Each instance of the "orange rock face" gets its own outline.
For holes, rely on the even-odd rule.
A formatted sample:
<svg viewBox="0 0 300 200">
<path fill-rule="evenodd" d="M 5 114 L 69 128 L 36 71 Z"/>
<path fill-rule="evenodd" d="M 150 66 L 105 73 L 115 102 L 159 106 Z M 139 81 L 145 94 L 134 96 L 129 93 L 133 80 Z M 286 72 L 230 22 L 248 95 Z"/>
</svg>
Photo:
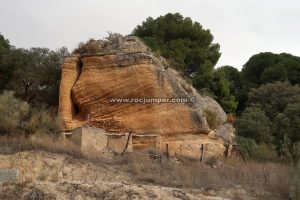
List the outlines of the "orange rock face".
<svg viewBox="0 0 300 200">
<path fill-rule="evenodd" d="M 60 89 L 60 110 L 66 129 L 72 129 L 80 127 L 84 124 L 89 124 L 104 129 L 108 132 L 130 132 L 141 135 L 147 135 L 152 134 L 161 135 L 206 134 L 220 127 L 225 123 L 227 118 L 226 114 L 217 102 L 209 97 L 205 96 L 199 95 L 194 88 L 185 82 L 176 71 L 167 65 L 164 59 L 155 57 L 143 43 L 138 38 L 130 36 L 126 36 L 114 42 L 109 42 L 99 52 L 90 54 L 79 54 L 73 55 L 65 59 L 62 71 L 62 77 Z M 132 101 L 148 100 L 157 101 L 167 99 L 175 101 L 185 101 L 180 103 L 155 103 L 113 102 L 123 98 Z M 215 118 L 218 122 L 217 127 L 210 127 L 206 116 L 207 112 L 213 113 Z"/>
</svg>

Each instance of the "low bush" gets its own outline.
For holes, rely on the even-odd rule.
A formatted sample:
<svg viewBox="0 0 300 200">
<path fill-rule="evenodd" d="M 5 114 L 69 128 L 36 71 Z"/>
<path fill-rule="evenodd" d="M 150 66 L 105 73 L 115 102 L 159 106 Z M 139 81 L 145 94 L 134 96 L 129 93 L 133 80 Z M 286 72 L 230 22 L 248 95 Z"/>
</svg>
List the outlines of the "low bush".
<svg viewBox="0 0 300 200">
<path fill-rule="evenodd" d="M 4 91 L 0 96 L 0 135 L 20 135 L 25 134 L 29 135 L 36 134 L 45 134 L 51 136 L 57 136 L 59 131 L 62 130 L 62 122 L 61 118 L 51 112 L 43 107 L 38 109 L 30 106 L 27 102 L 21 100 L 15 97 L 13 91 Z"/>
<path fill-rule="evenodd" d="M 81 42 L 78 46 L 73 52 L 74 53 L 80 54 L 87 53 L 99 53 L 110 45 L 116 46 L 117 44 L 118 46 L 118 40 L 123 37 L 121 34 L 117 33 L 108 32 L 108 36 L 102 40 L 89 39 L 86 43 Z"/>
<path fill-rule="evenodd" d="M 37 135 L 45 134 L 49 136 L 55 137 L 59 135 L 58 133 L 63 129 L 62 121 L 60 117 L 61 116 L 52 116 L 49 110 L 43 108 L 41 109 L 32 109 L 31 114 L 30 112 L 30 117 L 26 123 L 25 124 L 26 131 L 30 133 L 39 134 Z"/>
<path fill-rule="evenodd" d="M 264 111 L 258 106 L 255 106 L 251 107 L 247 107 L 240 117 L 236 120 L 236 126 L 237 134 L 244 137 L 248 138 L 252 138 L 258 143 L 266 142 L 267 143 L 271 141 L 272 140 L 271 127 L 271 123 L 270 119 L 266 116 Z"/>
<path fill-rule="evenodd" d="M 253 153 L 253 158 L 257 160 L 275 160 L 278 156 L 276 152 L 273 148 L 271 148 L 273 147 L 265 143 L 264 143 L 257 145 Z"/>
<path fill-rule="evenodd" d="M 207 109 L 206 110 L 205 108 L 204 113 L 206 117 L 207 122 L 209 125 L 211 129 L 213 129 L 217 128 L 218 124 L 219 126 L 219 121 L 216 113 L 214 113 L 214 112 Z"/>
<path fill-rule="evenodd" d="M 99 41 L 92 39 L 89 40 L 85 43 L 81 42 L 81 44 L 80 42 L 78 46 L 74 51 L 74 53 L 79 53 L 77 54 L 86 53 L 96 53 L 101 51 L 102 49 L 102 45 Z"/>
<path fill-rule="evenodd" d="M 254 139 L 250 138 L 245 138 L 241 136 L 238 136 L 237 138 L 237 142 L 239 146 L 240 149 L 245 156 L 246 157 L 248 158 L 253 156 L 255 151 L 257 147 L 257 145 Z"/>
<path fill-rule="evenodd" d="M 16 98 L 15 99 L 14 92 L 12 91 L 4 91 L 0 96 L 0 135 L 2 132 L 2 134 L 14 132 L 19 132 L 22 127 L 23 123 L 22 123 L 28 114 L 29 110 L 29 104 Z"/>
</svg>

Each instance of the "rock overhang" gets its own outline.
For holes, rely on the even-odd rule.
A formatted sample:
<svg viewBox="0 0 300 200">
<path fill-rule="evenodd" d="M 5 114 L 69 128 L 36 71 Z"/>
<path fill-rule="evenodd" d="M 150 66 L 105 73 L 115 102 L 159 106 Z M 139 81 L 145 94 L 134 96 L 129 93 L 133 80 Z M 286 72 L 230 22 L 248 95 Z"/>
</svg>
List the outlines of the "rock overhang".
<svg viewBox="0 0 300 200">
<path fill-rule="evenodd" d="M 127 132 L 133 132 L 140 135 L 150 132 L 160 135 L 208 134 L 215 129 L 218 134 L 226 135 L 231 137 L 232 133 L 224 133 L 224 127 L 233 126 L 226 123 L 227 119 L 226 114 L 218 103 L 211 98 L 200 94 L 180 76 L 178 72 L 172 68 L 164 58 L 160 56 L 155 56 L 147 46 L 139 39 L 133 36 L 126 36 L 121 38 L 118 38 L 113 41 L 99 42 L 100 47 L 97 52 L 76 53 L 66 58 L 62 70 L 62 80 L 60 88 L 60 110 L 66 129 L 74 129 L 82 126 L 86 124 L 104 129 L 108 132 L 114 133 Z M 182 104 L 136 104 L 120 103 L 116 104 L 109 102 L 109 98 L 140 98 L 138 97 L 151 98 L 184 98 L 189 99 L 193 97 L 195 101 Z M 218 123 L 217 127 L 210 127 L 206 112 L 213 113 Z"/>
</svg>

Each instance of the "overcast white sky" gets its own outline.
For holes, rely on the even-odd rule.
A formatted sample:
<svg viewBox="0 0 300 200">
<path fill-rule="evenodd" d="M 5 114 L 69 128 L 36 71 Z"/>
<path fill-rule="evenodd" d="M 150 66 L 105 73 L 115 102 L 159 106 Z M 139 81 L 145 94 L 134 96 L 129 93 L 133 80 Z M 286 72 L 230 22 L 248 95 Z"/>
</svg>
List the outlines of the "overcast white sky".
<svg viewBox="0 0 300 200">
<path fill-rule="evenodd" d="M 85 41 L 90 38 L 102 38 L 106 35 L 107 31 L 118 32 L 122 34 L 129 34 L 135 26 L 139 24 L 149 16 L 156 17 L 171 12 L 178 12 L 201 23 L 205 29 L 210 29 L 215 38 L 214 42 L 220 43 L 222 55 L 217 66 L 230 65 L 240 69 L 252 55 L 260 52 L 271 51 L 276 53 L 285 52 L 300 56 L 300 1 L 296 0 L 178 0 L 58 0 L 0 0 L 0 31 L 15 47 L 47 47 L 53 50 L 65 45 L 71 50 L 81 41 Z"/>
</svg>

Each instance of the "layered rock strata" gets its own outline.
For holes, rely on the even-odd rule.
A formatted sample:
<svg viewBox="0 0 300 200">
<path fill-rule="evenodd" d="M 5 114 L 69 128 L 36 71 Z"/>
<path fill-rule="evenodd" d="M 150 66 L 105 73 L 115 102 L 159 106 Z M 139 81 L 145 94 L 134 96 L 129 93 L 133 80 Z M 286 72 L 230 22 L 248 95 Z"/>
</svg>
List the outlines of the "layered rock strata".
<svg viewBox="0 0 300 200">
<path fill-rule="evenodd" d="M 86 124 L 103 129 L 108 133 L 131 133 L 137 136 L 145 136 L 145 140 L 151 136 L 159 137 L 162 143 L 166 143 L 169 137 L 172 141 L 176 141 L 176 149 L 186 140 L 190 140 L 191 136 L 198 136 L 203 139 L 221 144 L 224 138 L 230 142 L 233 132 L 232 126 L 226 123 L 227 119 L 226 114 L 218 103 L 213 99 L 207 96 L 201 95 L 178 74 L 162 57 L 154 55 L 137 37 L 125 36 L 110 41 L 100 42 L 94 41 L 98 46 L 97 51 L 70 55 L 65 59 L 62 70 L 62 77 L 60 89 L 60 103 L 59 110 L 67 130 L 72 130 Z M 172 101 L 173 103 L 165 103 L 156 101 Z M 144 139 L 139 138 L 142 144 Z M 155 146 L 166 146 L 161 144 Z"/>
</svg>

